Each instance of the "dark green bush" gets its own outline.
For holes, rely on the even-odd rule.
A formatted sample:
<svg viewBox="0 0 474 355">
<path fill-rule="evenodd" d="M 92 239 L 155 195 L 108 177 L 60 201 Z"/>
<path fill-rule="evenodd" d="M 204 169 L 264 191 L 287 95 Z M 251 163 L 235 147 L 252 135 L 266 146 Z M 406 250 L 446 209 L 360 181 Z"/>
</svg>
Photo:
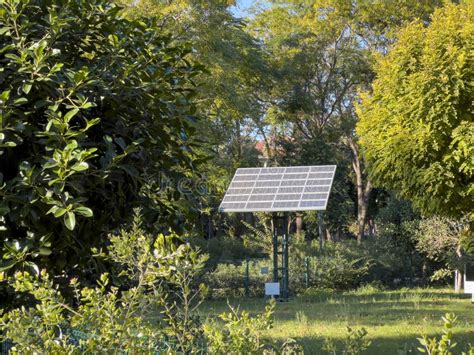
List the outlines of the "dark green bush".
<svg viewBox="0 0 474 355">
<path fill-rule="evenodd" d="M 196 110 L 191 100 L 194 94 L 193 79 L 202 69 L 186 60 L 191 49 L 176 43 L 151 21 L 130 21 L 120 17 L 118 8 L 108 0 L 73 1 L 51 0 L 6 0 L 0 2 L 0 236 L 3 248 L 1 269 L 17 266 L 38 272 L 38 267 L 46 266 L 51 274 L 73 269 L 77 274 L 97 265 L 90 258 L 90 247 L 101 245 L 107 232 L 126 222 L 133 207 L 142 205 L 148 221 L 178 228 L 182 220 L 181 215 L 191 204 L 175 203 L 183 196 L 172 190 L 157 194 L 160 173 L 177 178 L 192 170 L 193 162 L 192 148 Z"/>
<path fill-rule="evenodd" d="M 355 243 L 348 242 L 340 243 L 327 243 L 323 252 L 318 251 L 317 242 L 307 242 L 303 241 L 291 246 L 290 255 L 290 283 L 292 291 L 297 292 L 303 291 L 306 287 L 306 275 L 305 258 L 308 258 L 309 268 L 308 267 L 309 286 L 323 289 L 344 290 L 355 288 L 359 286 L 367 276 L 371 266 L 371 261 L 363 255 L 359 255 L 356 251 L 355 247 Z"/>
<path fill-rule="evenodd" d="M 369 282 L 380 282 L 387 286 L 400 286 L 419 285 L 424 282 L 423 277 L 423 264 L 425 261 L 425 272 L 428 272 L 429 265 L 416 250 L 411 240 L 410 232 L 404 225 L 385 224 L 381 224 L 379 228 L 379 235 L 372 239 L 367 240 L 359 251 L 372 260 L 373 264 L 369 273 L 364 281 Z"/>
<path fill-rule="evenodd" d="M 252 258 L 261 258 L 267 255 L 259 248 L 250 243 L 245 237 L 242 239 L 233 238 L 229 237 L 205 239 L 199 236 L 188 239 L 192 244 L 198 247 L 205 253 L 209 255 L 209 263 L 213 265 L 218 263 L 227 262 L 240 262 L 247 257 Z"/>
</svg>

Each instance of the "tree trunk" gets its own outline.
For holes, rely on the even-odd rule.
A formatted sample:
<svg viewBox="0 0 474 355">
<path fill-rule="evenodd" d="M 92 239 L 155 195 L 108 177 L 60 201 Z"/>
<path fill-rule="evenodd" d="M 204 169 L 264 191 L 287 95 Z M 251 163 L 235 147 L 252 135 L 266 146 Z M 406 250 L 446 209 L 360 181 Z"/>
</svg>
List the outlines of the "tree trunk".
<svg viewBox="0 0 474 355">
<path fill-rule="evenodd" d="M 242 159 L 243 151 L 242 143 L 243 143 L 241 132 L 241 124 L 240 120 L 236 120 L 235 125 L 236 140 L 237 150 L 237 154 L 236 158 L 239 163 Z"/>
<path fill-rule="evenodd" d="M 462 291 L 463 287 L 463 280 L 464 276 L 463 271 L 458 269 L 459 270 L 455 270 L 455 291 L 456 293 L 460 293 Z"/>
<path fill-rule="evenodd" d="M 243 221 L 245 217 L 245 213 L 241 212 L 237 212 L 239 213 L 236 213 L 233 221 L 234 233 L 234 237 L 241 240 L 243 229 L 242 225 L 243 227 L 242 219 Z"/>
<path fill-rule="evenodd" d="M 299 213 L 297 215 L 296 213 L 296 218 L 295 222 L 296 228 L 296 235 L 299 236 L 300 236 L 303 230 L 303 215 Z"/>
<path fill-rule="evenodd" d="M 222 227 L 224 222 L 222 217 L 218 215 L 217 218 L 217 227 L 216 236 L 218 239 L 222 237 L 223 233 L 223 231 Z"/>
<path fill-rule="evenodd" d="M 460 293 L 463 288 L 464 275 L 464 271 L 462 268 L 458 268 L 455 272 L 455 292 Z M 459 260 L 458 264 L 461 264 L 461 260 L 463 256 L 462 253 L 462 247 L 458 246 L 456 251 L 456 255 Z"/>
<path fill-rule="evenodd" d="M 428 284 L 427 269 L 427 265 L 426 260 L 423 260 L 422 269 L 422 281 L 424 286 L 426 286 Z"/>
<path fill-rule="evenodd" d="M 364 176 L 362 170 L 362 166 L 359 152 L 357 144 L 351 136 L 348 140 L 352 153 L 352 167 L 354 171 L 356 177 L 357 197 L 357 225 L 358 229 L 357 236 L 357 242 L 360 244 L 363 238 L 367 219 L 368 205 L 370 193 L 372 189 L 372 184 L 367 178 L 364 184 Z"/>
<path fill-rule="evenodd" d="M 374 238 L 376 234 L 375 227 L 375 221 L 371 218 L 367 220 L 369 236 L 370 238 Z"/>
<path fill-rule="evenodd" d="M 285 211 L 284 216 L 285 214 L 285 220 L 283 223 L 283 227 L 285 228 L 283 231 L 284 234 L 285 232 L 288 236 L 289 235 L 291 234 L 292 220 L 290 213 L 286 213 Z"/>
<path fill-rule="evenodd" d="M 328 229 L 330 228 L 326 228 L 326 240 L 329 241 L 334 241 L 333 235 L 332 234 L 330 230 Z"/>
<path fill-rule="evenodd" d="M 209 239 L 213 238 L 215 233 L 214 232 L 214 223 L 212 214 L 209 214 L 208 217 L 208 231 L 207 236 L 208 234 L 208 239 Z"/>
</svg>

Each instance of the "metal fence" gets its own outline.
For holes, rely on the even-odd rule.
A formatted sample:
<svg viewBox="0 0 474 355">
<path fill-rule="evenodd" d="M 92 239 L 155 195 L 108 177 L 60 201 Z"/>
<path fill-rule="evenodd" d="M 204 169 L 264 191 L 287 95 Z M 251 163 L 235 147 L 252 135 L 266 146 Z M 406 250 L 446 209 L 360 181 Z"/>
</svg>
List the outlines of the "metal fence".
<svg viewBox="0 0 474 355">
<path fill-rule="evenodd" d="M 204 280 L 211 292 L 210 297 L 215 298 L 242 296 L 264 296 L 265 282 L 273 282 L 273 261 L 269 258 L 246 258 L 242 260 L 220 260 L 209 272 L 204 278 Z M 300 290 L 310 287 L 314 278 L 314 270 L 310 270 L 312 266 L 310 258 L 306 257 L 300 263 L 289 270 L 290 274 L 289 283 L 290 292 L 294 292 Z"/>
</svg>

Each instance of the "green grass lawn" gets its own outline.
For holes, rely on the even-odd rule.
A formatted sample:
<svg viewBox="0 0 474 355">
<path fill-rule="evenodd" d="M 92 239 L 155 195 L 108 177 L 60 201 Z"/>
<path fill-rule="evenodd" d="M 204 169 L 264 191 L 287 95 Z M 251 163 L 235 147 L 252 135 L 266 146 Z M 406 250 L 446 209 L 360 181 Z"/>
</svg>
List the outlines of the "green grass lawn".
<svg viewBox="0 0 474 355">
<path fill-rule="evenodd" d="M 294 338 L 304 346 L 305 354 L 322 354 L 321 348 L 325 338 L 332 338 L 336 343 L 345 337 L 347 325 L 356 328 L 365 327 L 368 332 L 367 338 L 373 342 L 365 354 L 397 354 L 414 353 L 418 345 L 416 338 L 423 334 L 433 336 L 441 334 L 443 324 L 441 317 L 448 312 L 453 312 L 459 317 L 454 330 L 454 338 L 458 344 L 456 354 L 466 349 L 468 342 L 474 344 L 474 305 L 471 304 L 469 295 L 458 295 L 446 289 L 405 289 L 394 291 L 378 291 L 367 288 L 351 292 L 347 292 L 338 294 L 318 291 L 310 292 L 292 299 L 288 302 L 277 304 L 274 319 L 274 327 L 265 333 L 265 337 L 281 342 L 288 338 Z M 255 313 L 263 311 L 265 303 L 264 299 L 252 299 L 240 298 L 228 300 L 232 306 L 240 305 L 240 309 Z M 227 306 L 226 300 L 210 300 L 201 305 L 201 312 L 205 315 L 216 315 L 226 310 Z"/>
</svg>

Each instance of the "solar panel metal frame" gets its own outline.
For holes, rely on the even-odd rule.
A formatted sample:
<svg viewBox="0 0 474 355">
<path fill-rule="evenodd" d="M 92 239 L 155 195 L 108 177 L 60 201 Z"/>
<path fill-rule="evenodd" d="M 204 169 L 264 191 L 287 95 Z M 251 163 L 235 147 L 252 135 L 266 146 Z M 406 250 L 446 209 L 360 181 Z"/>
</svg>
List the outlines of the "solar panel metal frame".
<svg viewBox="0 0 474 355">
<path fill-rule="evenodd" d="M 322 210 L 326 209 L 335 174 L 336 165 L 321 165 L 315 166 L 270 167 L 266 168 L 238 168 L 219 207 L 219 212 L 276 212 Z"/>
</svg>

